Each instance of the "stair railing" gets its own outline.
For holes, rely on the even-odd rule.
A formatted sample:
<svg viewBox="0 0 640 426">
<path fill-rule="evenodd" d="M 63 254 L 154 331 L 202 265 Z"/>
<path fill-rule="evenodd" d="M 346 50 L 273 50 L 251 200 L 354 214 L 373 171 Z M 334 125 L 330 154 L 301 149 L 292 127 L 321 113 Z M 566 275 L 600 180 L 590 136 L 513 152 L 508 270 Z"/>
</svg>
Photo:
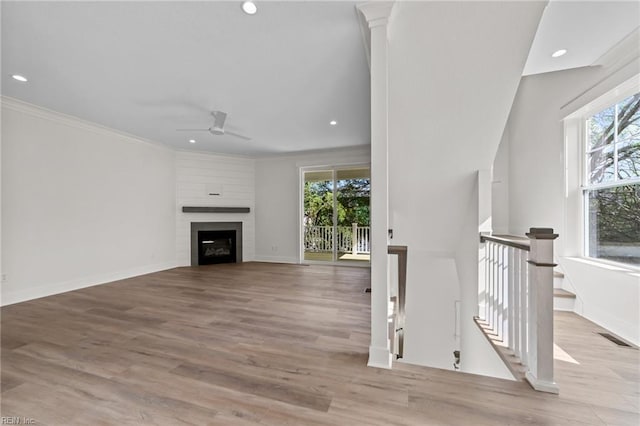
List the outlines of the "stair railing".
<svg viewBox="0 0 640 426">
<path fill-rule="evenodd" d="M 526 238 L 509 236 L 481 235 L 479 240 L 484 246 L 484 273 L 479 277 L 481 294 L 480 301 L 479 320 L 484 331 L 493 334 L 492 341 L 500 341 L 520 362 L 525 370 L 525 378 L 534 389 L 545 392 L 558 393 L 558 388 L 554 380 L 553 361 L 553 266 L 553 242 L 558 236 L 549 228 L 531 228 Z"/>
</svg>

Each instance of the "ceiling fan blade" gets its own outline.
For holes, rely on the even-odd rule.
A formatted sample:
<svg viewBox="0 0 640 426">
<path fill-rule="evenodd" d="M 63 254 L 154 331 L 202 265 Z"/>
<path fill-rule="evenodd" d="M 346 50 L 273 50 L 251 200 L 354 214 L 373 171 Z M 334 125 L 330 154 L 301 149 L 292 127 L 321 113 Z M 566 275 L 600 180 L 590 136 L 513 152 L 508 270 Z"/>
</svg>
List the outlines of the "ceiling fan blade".
<svg viewBox="0 0 640 426">
<path fill-rule="evenodd" d="M 246 140 L 251 140 L 251 138 L 243 135 L 228 131 L 225 131 L 225 134 L 240 138 Z"/>
<path fill-rule="evenodd" d="M 192 128 L 188 129 L 176 129 L 176 131 L 209 131 L 209 129 L 201 129 L 203 128 L 195 129 Z"/>
<path fill-rule="evenodd" d="M 220 111 L 213 111 L 212 114 L 214 118 L 214 128 L 223 129 L 225 121 L 226 121 L 227 113 Z"/>
</svg>

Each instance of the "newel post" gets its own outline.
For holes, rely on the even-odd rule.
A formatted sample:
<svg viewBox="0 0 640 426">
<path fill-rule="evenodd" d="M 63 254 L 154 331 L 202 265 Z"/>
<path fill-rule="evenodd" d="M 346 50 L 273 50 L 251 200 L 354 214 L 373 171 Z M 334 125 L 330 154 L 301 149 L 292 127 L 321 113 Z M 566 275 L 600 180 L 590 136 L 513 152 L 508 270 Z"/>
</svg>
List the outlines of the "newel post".
<svg viewBox="0 0 640 426">
<path fill-rule="evenodd" d="M 526 374 L 526 379 L 535 390 L 559 394 L 558 387 L 554 380 L 553 335 L 553 269 L 556 265 L 553 261 L 553 248 L 554 240 L 559 236 L 550 228 L 530 228 L 530 232 L 526 234 L 530 241 L 530 247 L 528 263 L 529 294 L 528 301 L 529 308 L 528 335 L 528 370 Z"/>
</svg>

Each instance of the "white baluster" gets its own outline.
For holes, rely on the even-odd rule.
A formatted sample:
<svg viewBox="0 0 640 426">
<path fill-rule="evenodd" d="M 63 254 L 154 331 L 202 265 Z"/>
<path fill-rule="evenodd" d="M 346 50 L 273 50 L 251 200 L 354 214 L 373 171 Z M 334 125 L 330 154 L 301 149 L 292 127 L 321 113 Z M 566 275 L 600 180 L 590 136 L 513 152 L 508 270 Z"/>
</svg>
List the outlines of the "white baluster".
<svg viewBox="0 0 640 426">
<path fill-rule="evenodd" d="M 485 322 L 488 321 L 489 305 L 489 252 L 490 242 L 485 242 L 484 253 L 484 310 L 483 319 Z"/>
<path fill-rule="evenodd" d="M 524 365 L 527 365 L 528 361 L 528 331 L 527 324 L 529 319 L 528 316 L 528 282 L 527 259 L 528 253 L 523 251 L 520 258 L 520 313 L 521 317 L 520 322 L 521 360 Z"/>
<path fill-rule="evenodd" d="M 513 287 L 513 344 L 512 348 L 516 356 L 521 357 L 520 328 L 521 330 L 520 303 L 520 290 L 521 286 L 520 277 L 520 258 L 523 252 L 521 249 L 515 249 L 513 255 L 512 267 Z"/>
<path fill-rule="evenodd" d="M 502 341 L 503 335 L 503 307 L 504 287 L 503 266 L 504 248 L 503 244 L 498 246 L 497 261 L 497 295 L 496 330 L 498 338 Z"/>
<path fill-rule="evenodd" d="M 356 223 L 352 223 L 352 253 L 354 256 L 357 255 L 358 251 L 357 245 L 358 241 L 357 234 L 358 236 L 358 224 Z"/>
<path fill-rule="evenodd" d="M 509 259 L 511 252 L 511 248 L 507 246 L 504 246 L 503 271 L 503 281 L 504 279 L 503 294 L 503 342 L 508 346 L 512 344 L 510 322 L 512 318 L 511 311 L 511 300 L 512 295 L 510 290 L 511 282 L 509 275 L 510 264 Z"/>
<path fill-rule="evenodd" d="M 494 309 L 495 297 L 494 290 L 495 282 L 494 280 L 495 276 L 494 272 L 495 268 L 495 244 L 490 241 L 489 254 L 490 252 L 489 259 L 489 314 L 487 318 L 487 321 L 491 329 L 493 329 L 494 321 L 493 322 L 494 313 Z"/>
</svg>

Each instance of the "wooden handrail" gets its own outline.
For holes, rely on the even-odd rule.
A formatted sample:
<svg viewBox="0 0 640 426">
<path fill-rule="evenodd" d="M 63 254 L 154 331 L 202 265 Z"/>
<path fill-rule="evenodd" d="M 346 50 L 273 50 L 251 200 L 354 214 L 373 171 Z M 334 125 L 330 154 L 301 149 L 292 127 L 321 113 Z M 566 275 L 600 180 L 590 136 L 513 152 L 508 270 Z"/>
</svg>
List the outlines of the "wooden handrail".
<svg viewBox="0 0 640 426">
<path fill-rule="evenodd" d="M 407 255 L 407 246 L 393 245 L 388 245 L 388 254 L 398 256 L 398 296 L 396 308 L 396 312 L 395 331 L 398 335 L 398 345 L 397 358 L 403 358 L 404 336 L 405 314 L 406 290 Z"/>
<path fill-rule="evenodd" d="M 530 251 L 530 242 L 527 238 L 509 235 L 490 235 L 480 234 L 480 242 L 483 243 L 489 241 L 515 248 L 526 251 Z"/>
</svg>

